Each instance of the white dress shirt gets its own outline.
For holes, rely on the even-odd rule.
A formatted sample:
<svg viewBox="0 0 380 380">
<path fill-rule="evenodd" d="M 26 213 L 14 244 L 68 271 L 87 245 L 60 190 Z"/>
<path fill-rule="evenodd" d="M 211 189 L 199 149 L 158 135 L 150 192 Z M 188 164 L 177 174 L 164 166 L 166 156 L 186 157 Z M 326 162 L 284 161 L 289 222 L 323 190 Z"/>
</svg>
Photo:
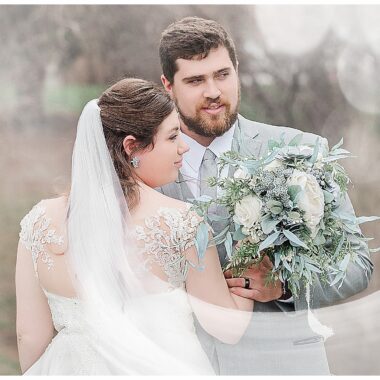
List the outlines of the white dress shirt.
<svg viewBox="0 0 380 380">
<path fill-rule="evenodd" d="M 211 150 L 218 158 L 224 153 L 231 150 L 236 123 L 230 128 L 230 129 L 221 136 L 215 138 L 208 147 L 205 147 L 187 135 L 183 134 L 181 136 L 190 149 L 183 157 L 183 164 L 180 170 L 182 175 L 194 197 L 200 197 L 200 168 L 204 154 L 207 148 Z M 222 171 L 218 173 L 218 177 L 225 178 L 228 174 L 228 166 L 225 166 Z M 221 190 L 217 189 L 217 193 Z"/>
</svg>

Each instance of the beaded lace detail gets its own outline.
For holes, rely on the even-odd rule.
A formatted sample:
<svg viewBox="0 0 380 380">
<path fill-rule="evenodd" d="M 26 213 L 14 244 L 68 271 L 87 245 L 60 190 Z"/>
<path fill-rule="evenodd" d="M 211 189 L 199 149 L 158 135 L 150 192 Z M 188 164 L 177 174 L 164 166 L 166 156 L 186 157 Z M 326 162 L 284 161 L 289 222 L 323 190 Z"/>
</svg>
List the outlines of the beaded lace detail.
<svg viewBox="0 0 380 380">
<path fill-rule="evenodd" d="M 47 264 L 49 271 L 54 264 L 54 261 L 45 249 L 45 245 L 53 243 L 59 245 L 63 245 L 63 237 L 57 235 L 55 229 L 49 228 L 52 219 L 45 217 L 46 209 L 40 201 L 38 204 L 34 206 L 30 212 L 23 218 L 20 224 L 21 228 L 21 231 L 19 235 L 21 240 L 27 249 L 31 251 L 33 262 L 36 275 L 38 276 L 37 267 L 37 262 L 39 257 L 43 263 Z"/>
<path fill-rule="evenodd" d="M 187 275 L 189 264 L 194 265 L 188 261 L 183 253 L 187 249 L 195 244 L 196 233 L 200 220 L 196 213 L 190 209 L 191 204 L 188 204 L 186 208 L 182 210 L 172 208 L 160 207 L 155 215 L 145 219 L 145 226 L 136 226 L 136 230 L 137 240 L 142 240 L 144 243 L 143 251 L 149 256 L 148 263 L 152 260 L 160 265 L 168 278 L 168 282 L 174 287 L 178 287 L 183 286 Z"/>
</svg>

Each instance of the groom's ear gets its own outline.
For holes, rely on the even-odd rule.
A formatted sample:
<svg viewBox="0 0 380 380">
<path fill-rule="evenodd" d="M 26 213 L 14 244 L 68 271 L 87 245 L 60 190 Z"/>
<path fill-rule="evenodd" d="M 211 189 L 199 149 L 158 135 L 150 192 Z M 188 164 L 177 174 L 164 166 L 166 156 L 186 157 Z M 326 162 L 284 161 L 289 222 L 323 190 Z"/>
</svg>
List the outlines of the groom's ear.
<svg viewBox="0 0 380 380">
<path fill-rule="evenodd" d="M 124 149 L 128 156 L 130 156 L 132 151 L 136 148 L 136 139 L 134 136 L 130 135 L 129 135 L 125 137 L 123 141 L 123 145 Z"/>
<path fill-rule="evenodd" d="M 172 96 L 172 85 L 168 79 L 163 75 L 165 74 L 162 74 L 161 77 L 161 81 L 166 91 Z"/>
</svg>

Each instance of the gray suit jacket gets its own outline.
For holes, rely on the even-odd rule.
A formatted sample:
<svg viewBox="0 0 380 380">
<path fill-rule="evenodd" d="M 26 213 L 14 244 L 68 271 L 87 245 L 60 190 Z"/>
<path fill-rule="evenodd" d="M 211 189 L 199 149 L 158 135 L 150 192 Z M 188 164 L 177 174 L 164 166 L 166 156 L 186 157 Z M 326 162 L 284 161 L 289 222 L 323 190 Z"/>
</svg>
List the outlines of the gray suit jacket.
<svg viewBox="0 0 380 380">
<path fill-rule="evenodd" d="M 320 338 L 313 333 L 306 322 L 305 312 L 301 312 L 307 307 L 305 292 L 301 292 L 300 297 L 290 304 L 277 301 L 262 303 L 256 301 L 254 307 L 254 316 L 245 335 L 237 345 L 229 346 L 218 341 L 207 334 L 197 325 L 198 335 L 217 372 L 221 374 L 249 375 L 254 374 L 328 374 L 328 368 L 323 343 Z M 248 120 L 239 115 L 232 146 L 233 150 L 258 156 L 264 154 L 269 138 L 278 139 L 282 133 L 286 141 L 290 141 L 296 134 L 303 133 L 303 143 L 314 143 L 319 136 L 310 133 L 306 133 L 292 128 L 269 125 Z M 325 285 L 318 281 L 311 289 L 311 308 L 317 308 L 327 306 L 340 300 L 345 299 L 363 290 L 368 286 L 373 267 L 366 244 L 358 244 L 357 253 L 365 258 L 367 272 L 355 263 L 349 263 L 346 279 L 341 287 Z M 159 189 L 165 195 L 185 201 L 194 197 L 180 174 L 177 182 L 166 185 Z M 355 213 L 348 196 L 340 206 L 348 213 Z M 217 246 L 221 263 L 224 264 L 226 260 L 224 245 Z M 220 232 L 224 225 L 219 222 L 212 225 L 216 233 Z M 238 133 L 244 143 L 239 146 L 238 141 Z M 328 140 L 321 139 L 327 145 Z M 234 172 L 230 169 L 230 176 Z M 275 313 L 281 311 L 286 313 Z M 226 212 L 220 209 L 221 213 Z"/>
</svg>

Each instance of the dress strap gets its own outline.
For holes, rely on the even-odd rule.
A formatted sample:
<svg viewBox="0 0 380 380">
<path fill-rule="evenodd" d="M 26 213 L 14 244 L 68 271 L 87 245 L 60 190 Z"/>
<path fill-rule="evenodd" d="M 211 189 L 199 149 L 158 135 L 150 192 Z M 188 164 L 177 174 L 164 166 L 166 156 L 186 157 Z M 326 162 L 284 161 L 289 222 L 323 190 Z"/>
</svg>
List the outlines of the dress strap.
<svg viewBox="0 0 380 380">
<path fill-rule="evenodd" d="M 25 248 L 31 252 L 36 277 L 38 278 L 37 262 L 39 258 L 47 265 L 49 270 L 53 267 L 54 261 L 46 249 L 46 244 L 50 244 L 53 243 L 59 245 L 63 245 L 63 237 L 57 235 L 55 229 L 50 228 L 51 219 L 46 216 L 46 208 L 42 201 L 33 207 L 31 211 L 23 218 L 20 224 L 21 230 L 19 235 L 20 241 L 24 244 Z"/>
</svg>

